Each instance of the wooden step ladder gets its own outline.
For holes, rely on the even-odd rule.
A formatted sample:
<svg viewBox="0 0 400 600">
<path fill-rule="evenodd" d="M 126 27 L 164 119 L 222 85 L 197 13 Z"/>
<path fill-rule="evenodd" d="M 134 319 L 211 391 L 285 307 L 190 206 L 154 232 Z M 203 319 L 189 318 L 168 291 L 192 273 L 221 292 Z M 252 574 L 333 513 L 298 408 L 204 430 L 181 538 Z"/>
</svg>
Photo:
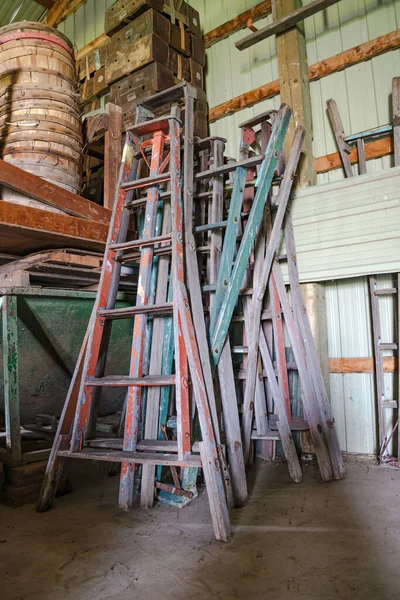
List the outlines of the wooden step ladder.
<svg viewBox="0 0 400 600">
<path fill-rule="evenodd" d="M 188 94 L 189 86 L 182 84 L 154 96 L 138 107 L 137 124 L 127 132 L 117 192 L 107 241 L 98 293 L 89 326 L 84 359 L 74 377 L 56 436 L 37 507 L 39 511 L 49 509 L 54 499 L 60 460 L 76 458 L 122 463 L 118 505 L 127 510 L 132 506 L 134 494 L 135 466 L 165 465 L 171 467 L 203 467 L 215 535 L 218 540 L 228 541 L 231 533 L 222 474 L 221 459 L 210 409 L 208 388 L 203 376 L 204 356 L 200 357 L 197 337 L 192 319 L 191 307 L 185 284 L 183 218 L 181 195 L 181 112 L 176 102 L 185 101 L 185 122 L 193 121 L 194 102 L 187 103 L 187 98 L 195 99 L 195 93 Z M 177 441 L 138 438 L 143 389 L 160 388 L 174 385 L 177 420 Z M 160 316 L 172 313 L 174 325 L 173 329 L 175 373 L 143 373 L 146 330 L 149 315 Z M 123 440 L 96 441 L 94 432 L 99 400 L 99 390 L 105 387 L 127 388 L 124 433 Z M 133 337 L 128 375 L 105 375 L 107 354 L 112 322 L 133 317 Z M 148 305 L 155 245 L 171 254 L 172 300 Z M 132 260 L 130 253 L 140 250 L 138 290 L 135 306 L 119 309 L 115 305 L 122 264 Z M 128 240 L 128 229 L 131 213 L 137 204 L 134 191 L 145 191 L 145 211 L 143 232 L 141 240 Z M 161 185 L 170 187 L 171 231 L 156 235 L 156 215 L 159 205 Z M 200 456 L 192 451 L 188 364 L 201 429 Z M 171 102 L 173 107 L 168 115 L 157 117 L 154 111 Z M 142 170 L 147 163 L 149 174 L 143 177 Z M 154 476 L 150 496 L 154 496 Z M 78 395 L 71 389 L 79 385 Z"/>
<path fill-rule="evenodd" d="M 400 273 L 394 275 L 396 287 L 379 287 L 376 276 L 369 276 L 369 285 L 371 309 L 374 353 L 377 408 L 378 423 L 379 459 L 381 463 L 390 463 L 396 466 L 400 466 L 400 439 L 399 416 L 399 400 L 387 397 L 385 389 L 384 366 L 384 351 L 390 351 L 399 359 L 400 327 Z M 379 298 L 393 296 L 396 317 L 395 322 L 395 329 L 397 341 L 384 342 L 382 338 L 382 331 L 380 305 Z M 388 451 L 389 444 L 393 438 L 397 429 L 397 458 L 390 455 Z M 397 419 L 391 429 L 391 433 L 387 435 L 388 425 L 388 413 L 392 415 L 392 410 L 397 410 Z M 397 366 L 397 386 L 393 386 L 400 394 L 400 374 Z"/>
</svg>

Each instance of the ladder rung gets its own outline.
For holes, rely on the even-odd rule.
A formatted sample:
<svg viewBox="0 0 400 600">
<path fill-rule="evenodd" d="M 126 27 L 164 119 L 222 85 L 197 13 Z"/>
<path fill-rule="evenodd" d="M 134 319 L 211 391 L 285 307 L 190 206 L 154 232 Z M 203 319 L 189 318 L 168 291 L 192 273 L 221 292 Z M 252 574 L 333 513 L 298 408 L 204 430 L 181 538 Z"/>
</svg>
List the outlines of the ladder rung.
<svg viewBox="0 0 400 600">
<path fill-rule="evenodd" d="M 112 320 L 129 318 L 129 317 L 140 314 L 147 314 L 160 315 L 171 314 L 173 310 L 173 302 L 169 302 L 169 303 L 138 306 L 127 307 L 115 309 L 101 309 L 98 311 L 98 315 L 107 319 L 114 319 Z"/>
<path fill-rule="evenodd" d="M 395 400 L 384 400 L 383 402 L 382 400 L 381 407 L 384 408 L 397 408 L 398 404 L 399 403 Z"/>
<path fill-rule="evenodd" d="M 281 440 L 279 435 L 275 430 L 274 432 L 270 431 L 267 434 L 259 435 L 255 429 L 252 433 L 251 438 L 253 440 L 266 440 L 277 441 Z"/>
<path fill-rule="evenodd" d="M 184 459 L 179 459 L 178 454 L 164 454 L 110 450 L 102 450 L 89 448 L 85 448 L 84 450 L 76 452 L 62 451 L 58 452 L 58 456 L 69 458 L 75 458 L 92 460 L 110 462 L 122 462 L 138 464 L 152 464 L 170 466 L 168 465 L 178 466 L 201 467 L 201 460 L 199 455 L 192 455 Z"/>
<path fill-rule="evenodd" d="M 391 350 L 397 350 L 398 346 L 396 343 L 380 343 L 378 346 L 378 350 L 382 351 Z"/>
<path fill-rule="evenodd" d="M 195 233 L 199 233 L 216 229 L 219 229 L 226 228 L 227 224 L 227 221 L 221 221 L 221 222 L 203 225 L 197 226 L 195 228 Z"/>
<path fill-rule="evenodd" d="M 172 235 L 171 233 L 160 236 L 156 236 L 154 237 L 128 241 L 120 243 L 110 244 L 109 248 L 113 250 L 119 250 L 134 249 L 143 246 L 147 246 L 165 242 L 171 241 Z"/>
<path fill-rule="evenodd" d="M 91 377 L 86 378 L 85 383 L 87 386 L 94 387 L 100 386 L 111 387 L 128 387 L 132 386 L 145 387 L 151 387 L 174 385 L 175 383 L 175 375 L 151 375 L 138 378 L 127 376 L 116 376 L 107 376 L 99 378 Z"/>
<path fill-rule="evenodd" d="M 392 295 L 397 293 L 398 292 L 397 288 L 379 288 L 381 289 L 376 289 L 375 288 L 374 293 L 376 296 L 383 295 Z"/>
<path fill-rule="evenodd" d="M 176 441 L 172 440 L 140 440 L 137 445 L 137 451 L 177 453 L 178 451 L 178 445 Z M 95 439 L 85 441 L 85 447 L 98 448 L 105 448 L 117 450 L 122 450 L 123 446 L 123 438 L 93 438 Z M 200 452 L 199 442 L 195 442 L 192 448 L 193 452 Z"/>
<path fill-rule="evenodd" d="M 148 177 L 140 179 L 129 181 L 121 185 L 120 188 L 127 191 L 135 189 L 142 187 L 151 187 L 170 180 L 170 173 L 166 172 L 152 177 Z"/>
<path fill-rule="evenodd" d="M 165 130 L 169 131 L 169 119 L 176 117 L 167 118 L 165 115 L 161 117 L 155 118 L 150 120 L 139 123 L 127 128 L 127 131 L 131 131 L 135 132 L 139 136 L 141 136 L 156 132 L 156 131 Z"/>
</svg>

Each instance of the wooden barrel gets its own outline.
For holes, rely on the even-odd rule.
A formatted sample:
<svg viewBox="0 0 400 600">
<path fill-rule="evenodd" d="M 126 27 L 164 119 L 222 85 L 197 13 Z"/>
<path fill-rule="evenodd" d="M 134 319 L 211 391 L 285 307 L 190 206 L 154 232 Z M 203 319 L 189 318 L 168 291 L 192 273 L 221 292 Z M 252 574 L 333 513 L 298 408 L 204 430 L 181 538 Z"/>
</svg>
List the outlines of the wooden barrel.
<svg viewBox="0 0 400 600">
<path fill-rule="evenodd" d="M 80 193 L 82 170 L 82 129 L 80 115 L 80 104 L 73 47 L 67 37 L 58 31 L 40 23 L 24 21 L 0 28 L 0 156 L 6 161 L 75 193 Z M 3 187 L 1 199 L 51 210 L 57 210 Z"/>
</svg>

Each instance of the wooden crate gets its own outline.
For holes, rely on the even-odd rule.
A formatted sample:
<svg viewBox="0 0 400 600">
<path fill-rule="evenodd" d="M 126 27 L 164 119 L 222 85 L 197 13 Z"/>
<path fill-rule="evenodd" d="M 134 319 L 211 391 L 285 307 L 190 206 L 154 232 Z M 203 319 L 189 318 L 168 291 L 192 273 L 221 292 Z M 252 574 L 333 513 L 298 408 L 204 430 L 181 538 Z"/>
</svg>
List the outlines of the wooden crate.
<svg viewBox="0 0 400 600">
<path fill-rule="evenodd" d="M 175 19 L 182 22 L 195 36 L 201 37 L 200 21 L 199 14 L 194 8 L 190 6 L 185 2 L 179 2 L 179 8 L 176 8 L 176 0 L 164 0 L 163 12 L 167 14 L 172 18 L 173 14 L 175 15 Z M 171 2 L 175 2 L 175 10 L 171 12 Z"/>
<path fill-rule="evenodd" d="M 204 71 L 202 65 L 196 61 L 192 58 L 190 58 L 189 61 L 190 78 L 189 81 L 192 84 L 197 88 L 204 89 Z"/>
<path fill-rule="evenodd" d="M 100 97 L 109 93 L 109 88 L 106 83 L 105 76 L 105 67 L 103 67 L 96 72 L 89 79 L 85 79 L 83 83 L 80 86 L 80 93 L 82 102 L 86 103 L 86 102 L 90 101 L 95 97 Z"/>
<path fill-rule="evenodd" d="M 205 45 L 203 39 L 198 37 L 191 33 L 191 55 L 194 60 L 204 67 L 206 63 Z"/>
<path fill-rule="evenodd" d="M 171 24 L 170 42 L 169 40 L 170 46 L 182 54 L 188 57 L 192 56 L 192 43 L 191 36 L 190 32 L 184 29 L 183 24 L 177 25 Z"/>
<path fill-rule="evenodd" d="M 88 54 L 81 60 L 77 64 L 78 80 L 82 81 L 86 78 L 90 78 L 92 74 L 100 69 L 105 66 L 106 57 L 107 49 L 107 43 L 102 46 L 94 50 Z"/>
<path fill-rule="evenodd" d="M 106 84 L 111 84 L 125 76 L 143 67 L 150 62 L 155 61 L 168 66 L 169 55 L 168 46 L 170 35 L 170 21 L 155 10 L 148 10 L 113 36 L 107 47 L 106 66 Z"/>
<path fill-rule="evenodd" d="M 111 102 L 121 106 L 123 113 L 123 124 L 124 128 L 128 127 L 134 124 L 135 120 L 136 108 L 137 103 L 160 91 L 167 89 L 174 85 L 174 75 L 172 71 L 163 65 L 155 62 L 139 70 L 120 81 L 112 85 L 110 90 L 111 98 Z"/>
<path fill-rule="evenodd" d="M 163 0 L 118 0 L 105 12 L 105 32 L 110 35 L 112 35 L 131 21 L 150 8 L 152 8 L 162 12 L 163 6 Z"/>
</svg>

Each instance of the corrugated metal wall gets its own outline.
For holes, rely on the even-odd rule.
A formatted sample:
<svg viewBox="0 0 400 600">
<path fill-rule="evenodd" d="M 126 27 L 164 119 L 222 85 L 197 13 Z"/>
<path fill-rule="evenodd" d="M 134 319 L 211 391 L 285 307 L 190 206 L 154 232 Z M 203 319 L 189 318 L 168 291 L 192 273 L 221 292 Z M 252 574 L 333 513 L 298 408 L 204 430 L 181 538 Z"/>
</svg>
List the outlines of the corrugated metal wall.
<svg viewBox="0 0 400 600">
<path fill-rule="evenodd" d="M 399 75 L 400 51 L 394 51 L 355 66 L 311 84 L 311 91 L 314 125 L 314 155 L 319 156 L 337 151 L 326 114 L 325 101 L 332 97 L 337 101 L 346 131 L 353 133 L 391 121 L 390 97 L 392 77 Z M 305 21 L 309 65 L 398 28 L 400 21 L 400 0 L 343 0 L 338 4 Z M 244 35 L 243 31 L 217 44 L 207 51 L 208 68 L 206 82 L 209 105 L 214 106 L 244 92 L 278 78 L 275 42 L 273 38 L 242 52 L 235 49 L 234 42 Z M 329 347 L 329 357 L 363 357 L 372 356 L 370 313 L 367 282 L 365 277 L 326 283 Z M 342 449 L 349 452 L 372 453 L 376 452 L 376 429 L 374 375 L 370 374 L 331 374 L 331 398 Z M 114 0 L 90 0 L 64 23 L 59 27 L 74 41 L 78 50 L 103 32 L 104 11 Z M 199 10 L 203 31 L 208 31 L 257 4 L 261 0 L 190 0 L 190 4 Z M 211 125 L 211 133 L 228 139 L 228 153 L 237 158 L 239 139 L 238 125 L 246 119 L 265 110 L 279 107 L 278 97 L 235 114 Z M 385 341 L 393 340 L 393 300 L 388 298 L 382 301 L 382 318 Z M 368 171 L 373 172 L 392 166 L 391 158 L 368 161 Z M 317 176 L 320 184 L 343 178 L 341 170 Z M 386 375 L 388 397 L 393 397 L 393 376 Z M 391 286 L 390 278 L 383 276 L 379 280 L 382 285 Z M 257 22 L 259 28 L 269 20 Z"/>
</svg>

